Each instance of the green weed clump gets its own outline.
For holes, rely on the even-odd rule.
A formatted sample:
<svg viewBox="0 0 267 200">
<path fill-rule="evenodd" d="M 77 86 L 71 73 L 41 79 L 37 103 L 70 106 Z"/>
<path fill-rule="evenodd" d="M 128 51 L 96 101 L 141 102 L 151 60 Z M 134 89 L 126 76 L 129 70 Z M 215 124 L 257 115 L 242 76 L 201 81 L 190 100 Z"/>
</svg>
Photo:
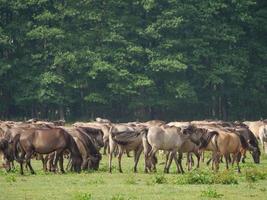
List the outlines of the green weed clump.
<svg viewBox="0 0 267 200">
<path fill-rule="evenodd" d="M 245 172 L 245 177 L 246 181 L 251 182 L 255 182 L 259 180 L 263 180 L 267 178 L 267 172 L 265 170 L 261 170 L 261 171 L 255 168 L 251 168 L 253 169 L 247 169 Z"/>
<path fill-rule="evenodd" d="M 6 182 L 11 183 L 16 182 L 16 178 L 14 174 L 8 174 L 5 178 Z"/>
<path fill-rule="evenodd" d="M 75 198 L 75 200 L 92 200 L 93 199 L 91 194 L 89 193 L 78 193 Z"/>
<path fill-rule="evenodd" d="M 218 193 L 215 189 L 211 188 L 208 188 L 208 189 L 201 192 L 201 197 L 214 198 L 220 198 L 224 195 L 219 193 Z"/>
<path fill-rule="evenodd" d="M 163 184 L 167 183 L 167 181 L 166 177 L 162 174 L 158 174 L 154 176 L 153 179 L 153 183 L 158 184 Z"/>
<path fill-rule="evenodd" d="M 213 179 L 212 174 L 209 173 L 204 171 L 197 170 L 195 171 L 189 172 L 179 177 L 176 182 L 178 184 L 211 184 L 213 183 Z"/>
<path fill-rule="evenodd" d="M 238 180 L 236 176 L 233 172 L 227 170 L 216 174 L 214 174 L 214 181 L 212 181 L 216 184 L 224 184 L 231 185 L 238 184 Z"/>
<path fill-rule="evenodd" d="M 129 176 L 128 178 L 127 176 L 126 183 L 127 184 L 133 185 L 138 183 L 137 182 L 134 176 Z"/>
<path fill-rule="evenodd" d="M 178 178 L 176 182 L 178 184 L 238 184 L 238 180 L 234 173 L 227 171 L 219 173 L 213 173 L 206 171 L 197 170 L 188 173 Z"/>
<path fill-rule="evenodd" d="M 122 196 L 118 194 L 117 194 L 113 196 L 112 195 L 111 200 L 124 200 L 126 199 Z"/>
</svg>

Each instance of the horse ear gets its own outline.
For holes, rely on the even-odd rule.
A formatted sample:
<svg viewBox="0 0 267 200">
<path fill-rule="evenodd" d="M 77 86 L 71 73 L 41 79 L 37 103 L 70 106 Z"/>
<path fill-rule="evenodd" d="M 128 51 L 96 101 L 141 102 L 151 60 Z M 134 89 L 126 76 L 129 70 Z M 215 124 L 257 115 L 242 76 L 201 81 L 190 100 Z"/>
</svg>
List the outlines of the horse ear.
<svg viewBox="0 0 267 200">
<path fill-rule="evenodd" d="M 176 127 L 179 132 L 181 132 L 181 128 L 180 127 Z"/>
<path fill-rule="evenodd" d="M 7 129 L 8 128 L 12 128 L 10 124 L 6 124 Z"/>
</svg>

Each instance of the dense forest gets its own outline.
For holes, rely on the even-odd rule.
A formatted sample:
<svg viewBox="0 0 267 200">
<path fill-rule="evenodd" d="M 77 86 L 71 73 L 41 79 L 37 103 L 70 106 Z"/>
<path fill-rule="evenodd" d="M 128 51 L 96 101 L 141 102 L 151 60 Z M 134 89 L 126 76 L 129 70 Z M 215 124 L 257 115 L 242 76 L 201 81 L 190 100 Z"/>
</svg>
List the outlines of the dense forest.
<svg viewBox="0 0 267 200">
<path fill-rule="evenodd" d="M 168 120 L 213 119 L 235 120 L 267 118 L 267 0 L 83 0 L 79 1 L 67 0 L 0 0 L 0 119 L 23 119 L 35 117 L 45 119 L 87 120 L 99 116 L 121 121 L 134 120 L 161 119 Z"/>
</svg>

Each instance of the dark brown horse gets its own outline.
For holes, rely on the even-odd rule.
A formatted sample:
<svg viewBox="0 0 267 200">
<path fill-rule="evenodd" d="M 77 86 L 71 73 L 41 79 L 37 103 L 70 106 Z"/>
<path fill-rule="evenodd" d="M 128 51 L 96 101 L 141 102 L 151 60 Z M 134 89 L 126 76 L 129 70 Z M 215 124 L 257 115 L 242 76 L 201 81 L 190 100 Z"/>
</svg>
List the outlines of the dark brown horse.
<svg viewBox="0 0 267 200">
<path fill-rule="evenodd" d="M 16 135 L 14 139 L 13 150 L 15 158 L 20 164 L 21 174 L 23 174 L 23 167 L 22 163 L 25 158 L 26 163 L 29 167 L 32 174 L 35 173 L 32 167 L 30 162 L 31 156 L 35 153 L 44 154 L 48 154 L 54 152 L 56 155 L 54 160 L 54 164 L 56 167 L 58 160 L 60 161 L 59 165 L 62 172 L 64 172 L 63 163 L 62 155 L 64 151 L 68 149 L 71 153 L 72 163 L 76 172 L 80 172 L 82 159 L 77 146 L 74 140 L 71 135 L 70 135 L 64 130 L 60 128 L 56 128 L 52 129 L 26 129 L 20 134 Z M 18 144 L 21 150 L 21 156 L 18 155 Z"/>
<path fill-rule="evenodd" d="M 83 170 L 87 169 L 91 169 L 98 170 L 100 161 L 102 157 L 97 148 L 95 147 L 99 144 L 96 144 L 90 135 L 89 135 L 81 128 L 68 127 L 70 128 L 63 127 L 74 139 L 77 145 L 83 160 L 82 164 L 82 168 Z"/>
</svg>

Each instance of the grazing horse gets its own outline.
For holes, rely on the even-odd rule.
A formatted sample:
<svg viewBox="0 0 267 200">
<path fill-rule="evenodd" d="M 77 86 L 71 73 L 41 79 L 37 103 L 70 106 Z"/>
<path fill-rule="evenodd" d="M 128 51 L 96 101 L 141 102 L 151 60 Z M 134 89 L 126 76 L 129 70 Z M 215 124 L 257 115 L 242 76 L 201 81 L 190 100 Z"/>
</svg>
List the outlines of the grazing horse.
<svg viewBox="0 0 267 200">
<path fill-rule="evenodd" d="M 228 169 L 228 158 L 231 153 L 233 156 L 232 166 L 236 161 L 238 169 L 238 172 L 240 172 L 240 168 L 239 164 L 242 152 L 243 153 L 247 148 L 248 150 L 248 144 L 245 139 L 242 135 L 238 135 L 234 133 L 228 132 L 221 130 L 213 131 L 215 130 L 210 130 L 206 128 L 198 128 L 193 125 L 191 125 L 184 129 L 184 132 L 188 133 L 190 136 L 191 141 L 199 145 L 199 148 L 205 150 L 212 151 L 213 153 L 213 159 L 215 163 L 216 168 L 216 172 L 219 168 L 219 164 L 221 156 L 224 156 L 226 161 L 226 169 Z"/>
<path fill-rule="evenodd" d="M 189 138 L 190 137 L 185 134 L 181 133 L 181 128 L 178 128 L 174 126 L 171 127 L 167 125 L 162 125 L 164 126 L 154 126 L 149 128 L 148 131 L 143 134 L 143 142 L 145 157 L 145 172 L 147 172 L 148 171 L 147 166 L 147 161 L 152 158 L 156 154 L 158 150 L 165 150 L 170 151 L 170 155 L 166 162 L 165 169 L 164 167 L 164 172 L 168 173 L 172 160 L 173 159 L 174 159 L 177 167 L 177 172 L 180 173 L 180 172 L 184 173 L 181 162 L 182 156 L 182 147 Z M 177 160 L 177 152 L 179 152 L 179 157 Z"/>
<path fill-rule="evenodd" d="M 110 123 L 96 122 L 84 123 L 76 122 L 76 123 L 72 125 L 75 127 L 91 130 L 89 129 L 94 129 L 96 131 L 101 132 L 102 136 L 102 141 L 104 148 L 104 156 L 106 153 L 107 148 L 109 152 L 109 134 L 111 126 L 111 124 Z M 99 141 L 99 134 L 97 140 Z"/>
<path fill-rule="evenodd" d="M 236 128 L 225 128 L 224 130 L 228 131 L 233 132 L 244 137 L 248 144 L 248 149 L 252 155 L 252 157 L 254 161 L 254 163 L 259 164 L 260 162 L 260 156 L 261 154 L 260 149 L 258 143 L 258 141 L 255 135 L 246 127 L 238 127 Z M 244 152 L 244 154 L 242 156 L 242 161 L 244 164 L 246 156 L 246 152 Z"/>
<path fill-rule="evenodd" d="M 74 128 L 68 127 L 70 128 L 65 127 L 64 129 L 73 137 L 77 145 L 83 160 L 81 167 L 82 167 L 82 170 L 88 169 L 92 169 L 96 170 L 99 168 L 99 164 L 102 157 L 97 148 L 97 145 L 91 137 L 85 131 L 84 133 L 84 129 L 80 128 Z"/>
<path fill-rule="evenodd" d="M 60 161 L 59 165 L 63 174 L 64 172 L 63 163 L 63 159 L 59 159 L 62 157 L 64 151 L 68 149 L 70 152 L 75 172 L 80 172 L 82 159 L 77 146 L 74 140 L 71 135 L 64 130 L 60 128 L 55 128 L 53 129 L 26 129 L 20 134 L 16 135 L 14 139 L 13 150 L 16 159 L 20 164 L 20 173 L 23 174 L 23 165 L 22 165 L 24 158 L 26 161 L 26 163 L 29 167 L 32 174 L 35 173 L 31 165 L 30 161 L 31 157 L 34 153 L 45 154 L 49 154 L 55 152 L 56 155 L 54 161 L 54 166 L 57 166 L 58 159 Z M 18 144 L 21 150 L 21 155 L 19 158 L 18 152 L 18 148 L 17 150 Z"/>
</svg>

